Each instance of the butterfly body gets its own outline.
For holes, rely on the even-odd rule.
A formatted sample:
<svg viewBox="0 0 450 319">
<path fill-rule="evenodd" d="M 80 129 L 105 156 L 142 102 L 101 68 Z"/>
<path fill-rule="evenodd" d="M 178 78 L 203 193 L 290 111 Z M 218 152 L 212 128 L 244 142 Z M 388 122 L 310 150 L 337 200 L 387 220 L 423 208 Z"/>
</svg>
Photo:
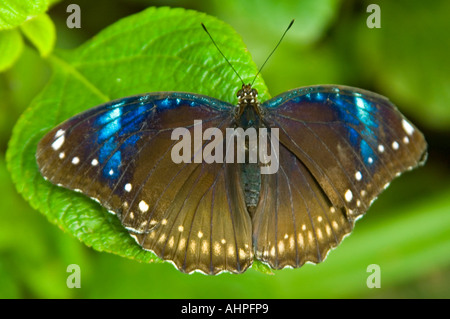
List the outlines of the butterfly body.
<svg viewBox="0 0 450 319">
<path fill-rule="evenodd" d="M 423 163 L 426 156 L 426 143 L 424 137 L 386 98 L 371 92 L 345 86 L 312 86 L 289 91 L 262 103 L 257 100 L 257 90 L 245 85 L 238 92 L 238 106 L 203 95 L 179 92 L 161 92 L 134 96 L 110 102 L 75 116 L 50 131 L 39 143 L 36 155 L 40 173 L 52 183 L 84 193 L 118 216 L 124 226 L 142 247 L 152 251 L 165 260 L 170 260 L 183 272 L 201 271 L 210 275 L 224 271 L 240 273 L 250 267 L 255 258 L 277 269 L 288 266 L 299 267 L 306 262 L 319 262 L 352 230 L 354 221 L 365 213 L 374 199 L 396 176 Z M 226 132 L 227 128 L 280 130 L 278 138 L 269 134 L 269 138 L 279 144 L 279 156 L 275 159 L 280 166 L 275 174 L 261 174 L 260 167 L 266 165 L 259 160 L 255 163 L 219 162 L 174 162 L 171 154 L 176 141 L 171 138 L 175 128 L 184 128 L 192 137 L 196 130 L 195 121 L 201 120 L 203 132 L 211 128 L 217 128 L 224 137 L 220 142 L 225 154 L 229 151 Z M 202 140 L 200 150 L 206 149 L 211 140 Z M 251 145 L 246 141 L 246 155 L 251 151 Z M 199 152 L 193 145 L 192 158 Z"/>
</svg>

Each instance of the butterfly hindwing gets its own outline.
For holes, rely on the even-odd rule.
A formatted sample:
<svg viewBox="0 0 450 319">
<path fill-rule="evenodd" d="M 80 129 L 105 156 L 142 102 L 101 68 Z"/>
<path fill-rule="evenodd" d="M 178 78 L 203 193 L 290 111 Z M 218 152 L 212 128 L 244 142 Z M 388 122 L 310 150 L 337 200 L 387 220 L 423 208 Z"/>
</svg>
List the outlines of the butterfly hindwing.
<svg viewBox="0 0 450 319">
<path fill-rule="evenodd" d="M 233 106 L 212 98 L 193 94 L 172 92 L 146 94 L 113 101 L 75 116 L 52 130 L 40 141 L 36 155 L 38 165 L 43 176 L 53 183 L 83 193 L 99 202 L 110 211 L 118 215 L 122 223 L 144 248 L 152 250 L 162 258 L 172 260 L 179 269 L 188 272 L 198 270 L 212 274 L 220 271 L 241 272 L 248 268 L 252 262 L 251 241 L 251 223 L 247 213 L 240 184 L 233 181 L 238 173 L 237 165 L 218 163 L 175 163 L 171 157 L 172 147 L 179 141 L 171 139 L 173 129 L 183 127 L 193 136 L 195 120 L 201 120 L 203 129 L 214 127 L 222 130 L 231 125 Z M 192 158 L 196 150 L 191 149 Z"/>
<path fill-rule="evenodd" d="M 272 268 L 279 269 L 286 267 L 299 267 L 307 261 L 317 263 L 323 260 L 330 248 L 337 246 L 344 236 L 352 230 L 353 223 L 346 218 L 344 210 L 337 210 L 333 207 L 328 198 L 310 172 L 298 158 L 284 146 L 280 144 L 279 155 L 279 168 L 277 173 L 273 174 L 261 175 L 261 196 L 253 220 L 253 234 L 255 257 L 269 264 Z"/>
</svg>

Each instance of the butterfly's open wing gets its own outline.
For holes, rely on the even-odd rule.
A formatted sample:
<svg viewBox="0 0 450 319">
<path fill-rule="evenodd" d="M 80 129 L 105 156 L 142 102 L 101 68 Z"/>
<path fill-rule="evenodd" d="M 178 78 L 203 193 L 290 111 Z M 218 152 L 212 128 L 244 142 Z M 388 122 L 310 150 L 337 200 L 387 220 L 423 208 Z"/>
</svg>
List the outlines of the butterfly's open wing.
<svg viewBox="0 0 450 319">
<path fill-rule="evenodd" d="M 236 164 L 214 163 L 195 163 L 194 156 L 204 149 L 206 142 L 202 142 L 200 151 L 191 143 L 191 163 L 177 163 L 172 158 L 172 148 L 180 141 L 170 139 L 175 128 L 186 128 L 191 136 L 184 135 L 192 141 L 194 136 L 194 120 L 201 120 L 203 130 L 214 127 L 224 132 L 226 127 L 231 126 L 232 118 L 231 105 L 209 97 L 192 94 L 171 92 L 173 93 L 154 93 L 126 98 L 108 103 L 75 116 L 49 132 L 39 143 L 36 155 L 39 168 L 43 176 L 53 183 L 70 189 L 79 191 L 98 201 L 110 211 L 117 214 L 122 223 L 144 248 L 154 251 L 161 258 L 172 261 L 181 271 L 190 272 L 197 270 L 212 274 L 222 271 L 242 272 L 250 266 L 253 258 L 251 247 L 251 222 L 246 210 L 242 190 L 238 181 L 239 168 Z"/>
<path fill-rule="evenodd" d="M 340 86 L 313 86 L 286 92 L 262 104 L 265 122 L 268 127 L 279 128 L 279 170 L 275 175 L 262 175 L 261 196 L 253 220 L 253 237 L 255 256 L 276 269 L 288 266 L 299 267 L 306 261 L 321 262 L 330 248 L 336 246 L 351 229 L 355 220 L 365 212 L 376 197 L 399 174 L 424 162 L 426 155 L 426 143 L 422 134 L 384 97 L 364 90 Z"/>
</svg>

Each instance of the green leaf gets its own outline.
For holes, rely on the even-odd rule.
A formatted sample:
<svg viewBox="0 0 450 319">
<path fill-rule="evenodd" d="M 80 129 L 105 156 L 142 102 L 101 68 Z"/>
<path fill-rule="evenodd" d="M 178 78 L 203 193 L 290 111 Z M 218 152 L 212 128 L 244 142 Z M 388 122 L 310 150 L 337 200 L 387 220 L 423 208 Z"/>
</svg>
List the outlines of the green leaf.
<svg viewBox="0 0 450 319">
<path fill-rule="evenodd" d="M 45 57 L 49 55 L 53 49 L 55 42 L 56 38 L 56 34 L 55 27 L 53 22 L 47 14 L 44 13 L 40 15 L 26 21 L 21 25 L 21 30 L 25 35 L 36 47 L 40 51 L 41 56 Z"/>
<path fill-rule="evenodd" d="M 25 21 L 43 13 L 47 10 L 49 5 L 48 0 L 2 0 L 0 6 L 0 30 L 11 29 L 16 27 L 20 25 Z"/>
<path fill-rule="evenodd" d="M 369 79 L 376 82 L 377 87 L 398 104 L 408 108 L 409 113 L 431 128 L 447 130 L 450 125 L 450 89 L 450 65 L 448 61 L 448 52 L 450 52 L 450 41 L 447 33 L 450 28 L 450 21 L 447 16 L 450 11 L 450 1 L 434 1 L 432 6 L 422 1 L 417 1 L 406 4 L 396 1 L 384 1 L 381 7 L 381 29 L 368 29 L 365 23 L 367 16 L 363 16 L 353 29 L 343 34 L 343 38 L 349 39 L 359 56 L 351 61 L 363 61 L 361 68 Z M 345 53 L 352 52 L 345 46 Z"/>
<path fill-rule="evenodd" d="M 36 144 L 50 129 L 64 120 L 84 110 L 113 99 L 153 91 L 186 91 L 209 95 L 236 104 L 236 91 L 240 86 L 240 80 L 215 48 L 201 26 L 201 21 L 205 24 L 224 53 L 246 82 L 252 80 L 257 70 L 240 37 L 229 26 L 214 18 L 197 12 L 180 9 L 150 8 L 140 13 L 121 20 L 109 27 L 80 47 L 72 51 L 59 51 L 49 58 L 55 72 L 46 87 L 22 116 L 14 128 L 7 154 L 8 166 L 17 189 L 32 206 L 46 215 L 49 220 L 96 250 L 112 252 L 119 255 L 145 262 L 158 260 L 154 254 L 141 249 L 122 226 L 116 216 L 111 215 L 97 203 L 78 193 L 61 188 L 45 181 L 39 173 L 35 159 Z M 263 100 L 269 97 L 267 89 L 259 77 L 255 84 Z"/>
<path fill-rule="evenodd" d="M 19 57 L 23 49 L 23 40 L 21 35 L 18 30 L 4 30 L 0 32 L 0 52 L 2 52 L 0 55 L 0 72 L 5 70 L 12 66 Z"/>
<path fill-rule="evenodd" d="M 218 0 L 212 0 L 213 8 L 216 15 L 236 28 L 249 48 L 257 65 L 262 65 L 292 19 L 296 21 L 263 70 L 264 78 L 273 95 L 304 85 L 335 83 L 340 73 L 336 66 L 336 56 L 334 51 L 325 46 L 324 36 L 340 12 L 340 0 L 285 0 L 281 1 L 235 0 L 222 1 Z M 314 45 L 320 41 L 320 45 Z"/>
</svg>

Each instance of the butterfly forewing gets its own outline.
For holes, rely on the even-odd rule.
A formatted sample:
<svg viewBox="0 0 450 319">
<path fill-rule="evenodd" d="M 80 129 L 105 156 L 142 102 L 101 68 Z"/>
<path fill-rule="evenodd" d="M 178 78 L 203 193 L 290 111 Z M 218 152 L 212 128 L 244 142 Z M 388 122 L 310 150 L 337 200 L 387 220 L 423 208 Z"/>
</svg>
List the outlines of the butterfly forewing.
<svg viewBox="0 0 450 319">
<path fill-rule="evenodd" d="M 79 191 L 98 201 L 110 211 L 117 214 L 123 224 L 144 248 L 152 250 L 162 258 L 172 260 L 179 269 L 188 272 L 198 270 L 213 274 L 221 271 L 242 272 L 250 266 L 252 261 L 251 240 L 251 223 L 245 207 L 242 190 L 234 177 L 238 171 L 237 165 L 196 163 L 175 163 L 171 156 L 172 147 L 179 141 L 170 139 L 174 128 L 185 128 L 193 135 L 195 120 L 201 120 L 203 129 L 214 127 L 223 130 L 231 125 L 233 118 L 231 105 L 205 96 L 185 93 L 153 93 L 114 101 L 75 116 L 52 130 L 40 141 L 36 155 L 38 165 L 43 176 L 53 183 L 70 189 Z M 192 156 L 197 151 L 192 149 Z"/>
<path fill-rule="evenodd" d="M 406 170 L 411 169 L 422 163 L 426 156 L 426 143 L 422 134 L 384 97 L 361 89 L 339 86 L 313 86 L 287 92 L 266 102 L 262 106 L 265 113 L 264 117 L 266 125 L 279 128 L 280 142 L 304 165 L 336 210 L 344 209 L 348 219 L 353 220 L 365 213 L 373 200 L 394 178 Z"/>
</svg>

